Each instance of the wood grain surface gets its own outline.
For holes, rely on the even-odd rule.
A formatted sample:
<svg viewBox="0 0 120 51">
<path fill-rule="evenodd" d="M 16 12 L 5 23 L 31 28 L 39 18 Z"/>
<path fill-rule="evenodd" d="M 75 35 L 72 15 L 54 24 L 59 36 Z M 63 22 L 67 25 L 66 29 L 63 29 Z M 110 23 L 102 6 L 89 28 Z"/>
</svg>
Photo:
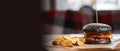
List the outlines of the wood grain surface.
<svg viewBox="0 0 120 51">
<path fill-rule="evenodd" d="M 45 46 L 45 48 L 49 51 L 120 51 L 120 43 L 118 44 L 117 45 L 114 49 L 108 48 L 89 48 L 91 49 L 87 48 L 83 48 L 85 49 L 80 48 L 76 48 L 68 47 L 62 47 L 50 46 Z M 62 35 L 49 35 L 45 36 L 48 37 L 45 39 L 49 41 L 45 41 L 47 42 L 50 41 L 55 38 L 60 36 Z M 120 37 L 120 35 L 116 35 L 115 37 Z M 70 35 L 73 36 L 73 35 L 74 34 Z M 48 38 L 49 38 L 49 39 L 48 40 Z"/>
</svg>

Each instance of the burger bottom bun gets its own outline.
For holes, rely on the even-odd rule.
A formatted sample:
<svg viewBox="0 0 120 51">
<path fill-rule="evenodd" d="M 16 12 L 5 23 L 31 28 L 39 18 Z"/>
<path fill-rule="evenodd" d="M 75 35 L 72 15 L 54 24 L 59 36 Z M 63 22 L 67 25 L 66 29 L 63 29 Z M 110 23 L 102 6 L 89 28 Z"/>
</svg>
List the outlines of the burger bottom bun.
<svg viewBox="0 0 120 51">
<path fill-rule="evenodd" d="M 111 40 L 109 39 L 105 39 L 103 40 L 86 40 L 85 44 L 110 44 L 111 42 Z"/>
</svg>

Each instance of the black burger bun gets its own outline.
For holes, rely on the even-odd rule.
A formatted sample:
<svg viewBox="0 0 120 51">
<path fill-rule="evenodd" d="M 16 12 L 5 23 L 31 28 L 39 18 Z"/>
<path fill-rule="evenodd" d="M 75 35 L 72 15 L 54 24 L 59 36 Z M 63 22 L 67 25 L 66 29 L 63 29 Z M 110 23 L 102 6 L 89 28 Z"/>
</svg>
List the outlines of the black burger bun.
<svg viewBox="0 0 120 51">
<path fill-rule="evenodd" d="M 84 32 L 107 32 L 111 31 L 112 27 L 111 29 L 111 26 L 108 25 L 103 23 L 91 23 L 84 25 L 82 29 L 83 29 Z"/>
</svg>

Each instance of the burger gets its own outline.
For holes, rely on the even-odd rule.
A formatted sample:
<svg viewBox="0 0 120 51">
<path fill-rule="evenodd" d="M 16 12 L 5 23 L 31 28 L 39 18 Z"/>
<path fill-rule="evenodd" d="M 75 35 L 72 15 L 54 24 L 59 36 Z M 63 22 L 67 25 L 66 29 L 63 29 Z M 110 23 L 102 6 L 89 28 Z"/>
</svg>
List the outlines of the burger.
<svg viewBox="0 0 120 51">
<path fill-rule="evenodd" d="M 103 23 L 91 23 L 84 25 L 82 29 L 83 29 L 84 33 L 83 31 L 84 37 L 86 41 L 85 43 L 88 44 L 107 44 L 111 43 L 112 33 L 111 32 L 111 28 L 112 30 L 111 26 Z"/>
</svg>

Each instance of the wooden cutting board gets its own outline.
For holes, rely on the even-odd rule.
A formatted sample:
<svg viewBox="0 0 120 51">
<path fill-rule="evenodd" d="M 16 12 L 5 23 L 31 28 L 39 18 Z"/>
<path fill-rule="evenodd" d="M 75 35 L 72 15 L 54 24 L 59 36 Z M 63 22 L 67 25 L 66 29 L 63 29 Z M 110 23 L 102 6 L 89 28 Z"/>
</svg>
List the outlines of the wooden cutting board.
<svg viewBox="0 0 120 51">
<path fill-rule="evenodd" d="M 120 42 L 115 48 L 114 50 L 120 50 Z"/>
<path fill-rule="evenodd" d="M 79 47 L 81 46 L 75 47 L 59 47 L 57 46 L 58 47 L 54 46 L 45 46 L 48 51 L 99 51 L 103 50 L 101 51 L 108 50 L 106 51 L 113 50 L 120 50 L 120 42 L 119 44 L 120 41 L 116 41 L 118 42 L 112 42 L 112 43 L 108 45 L 104 44 L 106 45 L 87 45 L 83 46 Z M 48 42 L 53 40 L 52 39 L 56 38 L 57 37 L 62 36 L 60 34 L 58 35 L 47 35 L 45 38 L 45 40 L 49 40 L 45 42 L 49 43 L 47 44 L 52 44 Z M 120 35 L 120 34 L 114 34 L 113 37 L 114 37 L 113 40 L 115 39 L 119 39 Z M 75 36 L 80 34 L 69 34 L 71 36 Z M 81 36 L 82 35 L 80 35 L 80 36 Z M 119 38 L 116 38 L 117 37 Z M 114 48 L 113 49 L 113 47 L 114 47 Z"/>
<path fill-rule="evenodd" d="M 106 48 L 92 48 L 88 49 L 90 48 L 82 49 L 69 47 L 60 47 L 50 46 L 45 48 L 49 51 L 116 51 L 120 50 L 120 44 L 118 44 L 114 49 Z"/>
</svg>

